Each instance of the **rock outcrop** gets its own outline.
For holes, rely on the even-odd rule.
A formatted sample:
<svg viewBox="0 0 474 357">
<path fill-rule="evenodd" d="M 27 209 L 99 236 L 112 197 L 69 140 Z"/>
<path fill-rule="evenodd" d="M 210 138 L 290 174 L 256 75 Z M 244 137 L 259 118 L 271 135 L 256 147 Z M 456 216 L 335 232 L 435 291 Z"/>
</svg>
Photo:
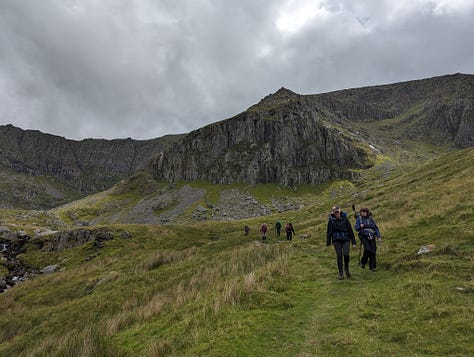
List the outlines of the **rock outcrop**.
<svg viewBox="0 0 474 357">
<path fill-rule="evenodd" d="M 109 230 L 105 228 L 77 229 L 76 230 L 54 231 L 48 229 L 35 231 L 35 236 L 31 237 L 24 231 L 19 231 L 13 232 L 8 227 L 0 226 L 0 268 L 4 267 L 0 272 L 0 293 L 13 286 L 18 283 L 34 277 L 40 274 L 49 274 L 59 270 L 59 265 L 57 264 L 47 266 L 41 269 L 37 269 L 27 266 L 22 260 L 17 258 L 18 254 L 25 253 L 28 249 L 28 244 L 35 246 L 35 248 L 46 252 L 57 251 L 63 251 L 69 249 L 91 242 L 96 249 L 101 249 L 104 243 L 115 238 L 127 239 L 131 237 L 131 233 L 125 230 L 120 231 L 113 233 Z M 89 261 L 92 257 L 88 256 L 84 258 Z"/>
<path fill-rule="evenodd" d="M 355 169 L 367 168 L 372 164 L 371 153 L 381 151 L 370 143 L 369 138 L 381 136 L 387 140 L 410 140 L 418 142 L 459 147 L 469 147 L 474 145 L 474 76 L 458 74 L 428 79 L 381 86 L 352 89 L 317 95 L 299 95 L 287 89 L 283 88 L 237 116 L 193 131 L 153 158 L 148 167 L 157 180 L 173 181 L 184 180 L 188 181 L 201 180 L 217 183 L 265 183 L 272 182 L 285 185 L 314 184 L 334 179 L 351 177 Z M 362 128 L 364 135 L 358 135 L 357 128 Z"/>
<path fill-rule="evenodd" d="M 20 282 L 30 277 L 34 276 L 37 272 L 33 269 L 26 266 L 22 261 L 17 258 L 18 255 L 26 251 L 26 245 L 30 238 L 25 231 L 20 231 L 14 232 L 4 226 L 0 226 L 0 269 L 0 293 Z"/>
<path fill-rule="evenodd" d="M 325 123 L 330 114 L 315 106 L 308 106 L 302 97 L 286 89 L 281 89 L 272 96 L 265 98 L 255 106 L 235 117 L 191 132 L 166 150 L 157 155 L 150 163 L 150 169 L 156 179 L 168 181 L 186 180 L 187 181 L 200 180 L 224 184 L 240 182 L 251 183 L 264 183 L 273 182 L 289 186 L 301 184 L 312 184 L 324 182 L 337 178 L 352 177 L 351 169 L 368 167 L 371 163 L 369 150 L 363 148 L 363 144 L 336 128 Z"/>
</svg>

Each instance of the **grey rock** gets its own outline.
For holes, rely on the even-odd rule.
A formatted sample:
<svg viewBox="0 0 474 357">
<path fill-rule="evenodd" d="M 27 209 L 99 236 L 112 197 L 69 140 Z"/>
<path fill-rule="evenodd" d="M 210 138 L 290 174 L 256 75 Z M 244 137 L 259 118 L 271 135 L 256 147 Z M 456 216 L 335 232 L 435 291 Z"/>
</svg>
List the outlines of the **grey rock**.
<svg viewBox="0 0 474 357">
<path fill-rule="evenodd" d="M 43 237 L 51 235 L 57 233 L 57 232 L 58 231 L 45 228 L 40 228 L 35 230 L 35 236 L 38 237 Z"/>
<path fill-rule="evenodd" d="M 4 226 L 0 226 L 0 234 L 5 233 L 11 232 L 11 231 L 8 227 Z"/>
<path fill-rule="evenodd" d="M 82 245 L 91 241 L 94 242 L 94 246 L 98 248 L 102 247 L 104 241 L 110 240 L 114 238 L 110 232 L 105 229 L 100 228 L 94 229 L 87 229 L 81 228 L 81 229 L 61 231 L 54 234 L 43 244 L 43 250 L 48 251 L 61 251 L 81 245 Z"/>
<path fill-rule="evenodd" d="M 18 238 L 24 239 L 28 237 L 28 235 L 26 231 L 21 230 L 16 232 Z"/>
<path fill-rule="evenodd" d="M 41 272 L 44 274 L 49 274 L 53 273 L 59 269 L 59 267 L 56 263 L 56 265 L 53 265 L 42 268 L 40 271 Z"/>
</svg>

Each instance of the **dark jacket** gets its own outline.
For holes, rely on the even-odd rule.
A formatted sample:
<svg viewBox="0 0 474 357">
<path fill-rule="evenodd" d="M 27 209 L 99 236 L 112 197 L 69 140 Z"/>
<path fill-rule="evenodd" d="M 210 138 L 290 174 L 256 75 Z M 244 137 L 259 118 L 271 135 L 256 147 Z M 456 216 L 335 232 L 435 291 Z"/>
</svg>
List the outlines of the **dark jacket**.
<svg viewBox="0 0 474 357">
<path fill-rule="evenodd" d="M 350 223 L 346 215 L 343 211 L 339 219 L 333 214 L 330 214 L 328 221 L 327 230 L 327 245 L 332 245 L 330 244 L 336 241 L 351 241 L 353 245 L 356 245 L 355 237 Z"/>
<path fill-rule="evenodd" d="M 372 237 L 370 238 L 376 237 L 380 238 L 381 236 L 379 229 L 376 224 L 375 222 L 370 215 L 365 217 L 363 217 L 359 215 L 356 220 L 355 229 L 358 232 L 360 237 Z M 365 225 L 363 226 L 365 227 L 361 228 L 361 224 Z"/>
<path fill-rule="evenodd" d="M 295 233 L 295 231 L 292 224 L 290 223 L 288 223 L 285 227 L 285 231 L 288 233 Z"/>
</svg>

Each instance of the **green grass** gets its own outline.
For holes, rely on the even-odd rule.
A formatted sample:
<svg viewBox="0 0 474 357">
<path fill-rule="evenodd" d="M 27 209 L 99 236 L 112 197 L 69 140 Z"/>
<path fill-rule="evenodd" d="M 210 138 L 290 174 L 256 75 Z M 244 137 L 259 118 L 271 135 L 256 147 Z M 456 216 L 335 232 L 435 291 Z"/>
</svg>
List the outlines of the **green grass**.
<svg viewBox="0 0 474 357">
<path fill-rule="evenodd" d="M 291 242 L 278 242 L 272 231 L 267 244 L 258 243 L 258 227 L 263 218 L 244 220 L 252 226 L 251 236 L 243 236 L 243 221 L 198 223 L 186 225 L 149 226 L 143 225 L 104 225 L 115 237 L 98 249 L 92 242 L 64 251 L 42 252 L 33 241 L 21 259 L 36 267 L 57 263 L 62 271 L 30 280 L 0 295 L 0 355 L 37 356 L 85 355 L 176 356 L 386 356 L 462 356 L 473 355 L 474 284 L 473 280 L 474 252 L 473 179 L 474 148 L 451 153 L 407 173 L 400 171 L 390 180 L 328 185 L 320 188 L 301 188 L 301 195 L 314 195 L 312 204 L 301 210 L 286 213 L 286 219 L 293 221 L 298 236 Z M 352 279 L 337 281 L 334 248 L 325 246 L 325 233 L 328 210 L 336 202 L 348 211 L 352 202 L 372 209 L 383 235 L 383 241 L 378 253 L 379 271 L 374 273 L 357 267 L 358 248 L 352 251 Z M 417 255 L 418 248 L 433 243 L 436 249 L 424 255 Z M 254 187 L 266 198 L 266 187 Z M 270 223 L 277 219 L 276 215 L 264 218 Z M 305 240 L 298 238 L 303 232 L 310 236 Z M 121 234 L 125 229 L 132 235 L 127 238 Z"/>
</svg>

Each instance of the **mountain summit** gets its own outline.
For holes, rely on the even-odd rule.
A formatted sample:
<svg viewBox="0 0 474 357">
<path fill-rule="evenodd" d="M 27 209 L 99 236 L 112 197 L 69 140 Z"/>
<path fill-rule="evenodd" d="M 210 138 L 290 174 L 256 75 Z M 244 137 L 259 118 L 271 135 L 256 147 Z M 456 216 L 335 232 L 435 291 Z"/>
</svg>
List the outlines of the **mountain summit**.
<svg viewBox="0 0 474 357">
<path fill-rule="evenodd" d="M 473 110 L 474 106 L 474 76 L 457 74 L 389 85 L 346 90 L 317 95 L 300 95 L 284 88 L 266 97 L 246 111 L 230 119 L 219 122 L 194 131 L 183 137 L 153 159 L 149 167 L 156 179 L 168 181 L 184 180 L 188 181 L 201 180 L 217 183 L 265 183 L 272 182 L 285 185 L 316 184 L 339 178 L 352 178 L 356 170 L 368 168 L 372 165 L 375 153 L 404 145 L 417 146 L 421 144 L 469 147 L 474 144 Z"/>
<path fill-rule="evenodd" d="M 266 96 L 258 103 L 250 107 L 248 110 L 257 110 L 263 107 L 264 108 L 271 107 L 275 107 L 287 104 L 293 100 L 297 99 L 302 96 L 284 87 L 281 87 L 279 90 L 272 94 Z"/>
</svg>

